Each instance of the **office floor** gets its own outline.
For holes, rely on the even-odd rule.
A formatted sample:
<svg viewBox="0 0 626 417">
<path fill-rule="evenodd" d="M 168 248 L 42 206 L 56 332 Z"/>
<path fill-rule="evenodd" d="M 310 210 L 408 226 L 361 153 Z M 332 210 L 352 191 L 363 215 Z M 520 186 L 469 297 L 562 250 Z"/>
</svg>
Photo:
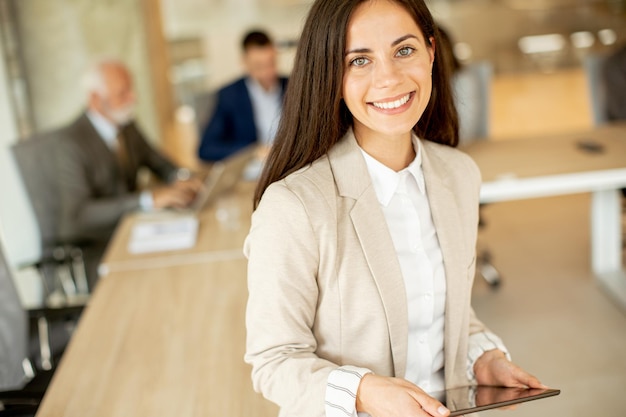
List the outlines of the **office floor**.
<svg viewBox="0 0 626 417">
<path fill-rule="evenodd" d="M 511 411 L 481 413 L 482 417 L 486 415 L 509 417 L 567 416 L 572 417 L 597 415 L 619 417 L 626 414 L 626 311 L 612 302 L 596 283 L 590 271 L 589 222 L 590 195 L 586 194 L 490 204 L 482 212 L 488 226 L 481 232 L 481 242 L 487 245 L 503 278 L 501 288 L 494 290 L 478 277 L 474 286 L 473 303 L 478 316 L 494 331 L 503 338 L 516 362 L 540 378 L 545 384 L 563 390 L 560 396 L 522 405 Z"/>
</svg>

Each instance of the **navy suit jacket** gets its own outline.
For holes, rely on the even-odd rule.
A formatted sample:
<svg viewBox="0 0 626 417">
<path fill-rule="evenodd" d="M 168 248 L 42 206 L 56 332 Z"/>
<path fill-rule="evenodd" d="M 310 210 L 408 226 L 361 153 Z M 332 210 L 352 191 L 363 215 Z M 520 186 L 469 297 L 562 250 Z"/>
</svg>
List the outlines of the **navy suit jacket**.
<svg viewBox="0 0 626 417">
<path fill-rule="evenodd" d="M 207 161 L 217 161 L 225 158 L 239 150 L 257 141 L 257 136 L 251 99 L 243 77 L 217 91 L 216 107 L 213 116 L 204 130 L 198 152 L 200 159 Z M 280 77 L 281 95 L 284 95 L 288 78 Z"/>
</svg>

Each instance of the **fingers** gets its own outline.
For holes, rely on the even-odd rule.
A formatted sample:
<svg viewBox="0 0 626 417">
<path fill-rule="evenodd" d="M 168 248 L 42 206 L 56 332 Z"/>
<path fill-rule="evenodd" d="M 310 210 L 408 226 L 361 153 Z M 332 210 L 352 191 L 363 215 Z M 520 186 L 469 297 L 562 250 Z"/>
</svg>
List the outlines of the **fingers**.
<svg viewBox="0 0 626 417">
<path fill-rule="evenodd" d="M 538 378 L 530 374 L 515 364 L 503 358 L 493 365 L 497 364 L 499 366 L 493 366 L 490 370 L 492 373 L 489 379 L 490 379 L 496 383 L 491 385 L 498 385 L 512 387 L 527 388 L 540 388 L 544 389 L 548 387 L 541 383 Z"/>
<path fill-rule="evenodd" d="M 549 388 L 549 387 L 541 383 L 538 378 L 528 373 L 521 369 L 522 368 L 517 367 L 519 371 L 520 375 L 518 376 L 518 380 L 525 386 L 531 388 L 538 388 L 545 389 Z"/>
<path fill-rule="evenodd" d="M 191 202 L 195 196 L 195 192 L 184 188 L 172 186 L 169 186 L 153 190 L 153 203 L 155 208 L 168 208 L 166 207 L 182 208 L 187 207 Z"/>
<path fill-rule="evenodd" d="M 417 387 L 416 388 L 411 394 L 417 403 L 421 406 L 422 410 L 426 412 L 429 416 L 438 417 L 447 417 L 451 412 L 438 400 L 430 396 L 423 391 Z"/>
<path fill-rule="evenodd" d="M 373 416 L 396 417 L 447 417 L 451 412 L 440 402 L 427 394 L 415 385 L 403 379 L 367 374 L 361 381 L 357 394 L 356 404 L 358 412 L 366 412 Z"/>
<path fill-rule="evenodd" d="M 429 396 L 425 395 L 425 398 L 422 398 L 421 403 L 422 409 L 432 416 L 437 416 L 446 417 L 451 413 L 442 403 L 435 399 Z"/>
<path fill-rule="evenodd" d="M 172 185 L 177 188 L 191 192 L 196 193 L 200 191 L 204 185 L 197 177 L 192 177 L 187 180 L 179 181 L 174 182 Z"/>
<path fill-rule="evenodd" d="M 499 351 L 486 351 L 477 361 L 474 368 L 477 379 L 478 385 L 486 385 L 503 386 L 524 388 L 527 387 L 544 389 L 548 387 L 543 384 L 534 376 L 530 374 L 509 360 Z"/>
</svg>

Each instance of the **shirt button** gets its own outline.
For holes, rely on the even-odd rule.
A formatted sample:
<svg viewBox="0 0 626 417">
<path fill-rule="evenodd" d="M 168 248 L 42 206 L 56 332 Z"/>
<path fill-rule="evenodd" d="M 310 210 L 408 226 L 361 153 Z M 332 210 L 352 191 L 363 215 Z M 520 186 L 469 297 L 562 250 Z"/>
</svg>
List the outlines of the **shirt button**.
<svg viewBox="0 0 626 417">
<path fill-rule="evenodd" d="M 425 339 L 423 336 L 418 339 L 418 340 L 420 344 L 424 344 L 425 343 Z"/>
<path fill-rule="evenodd" d="M 432 297 L 432 293 L 429 292 L 424 294 L 424 298 L 428 300 Z"/>
</svg>

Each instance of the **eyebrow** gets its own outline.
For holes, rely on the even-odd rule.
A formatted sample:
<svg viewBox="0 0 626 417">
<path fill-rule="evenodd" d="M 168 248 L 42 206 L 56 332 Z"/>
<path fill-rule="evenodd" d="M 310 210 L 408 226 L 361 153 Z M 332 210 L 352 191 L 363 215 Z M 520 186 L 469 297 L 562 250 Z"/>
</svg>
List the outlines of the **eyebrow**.
<svg viewBox="0 0 626 417">
<path fill-rule="evenodd" d="M 408 39 L 414 39 L 419 40 L 417 36 L 411 34 L 407 34 L 407 35 L 402 36 L 391 43 L 391 47 L 396 46 L 401 43 Z M 365 48 L 356 48 L 358 49 L 354 49 L 346 51 L 345 55 L 351 54 L 354 53 L 366 53 L 371 52 L 371 49 Z"/>
</svg>

